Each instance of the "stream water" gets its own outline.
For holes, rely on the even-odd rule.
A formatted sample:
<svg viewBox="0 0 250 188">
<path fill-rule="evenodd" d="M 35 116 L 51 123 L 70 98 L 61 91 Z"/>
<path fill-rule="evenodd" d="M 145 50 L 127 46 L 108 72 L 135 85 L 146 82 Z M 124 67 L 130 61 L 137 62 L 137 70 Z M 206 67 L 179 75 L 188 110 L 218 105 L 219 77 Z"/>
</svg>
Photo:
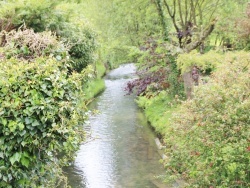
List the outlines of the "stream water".
<svg viewBox="0 0 250 188">
<path fill-rule="evenodd" d="M 110 72 L 105 78 L 106 90 L 91 104 L 90 108 L 98 110 L 101 113 L 91 116 L 89 120 L 89 124 L 85 125 L 89 135 L 85 143 L 82 144 L 75 161 L 74 164 L 66 169 L 68 176 L 69 182 L 72 188 L 143 188 L 168 187 L 163 185 L 154 177 L 164 174 L 163 166 L 158 162 L 161 158 L 158 153 L 156 145 L 154 141 L 155 137 L 151 129 L 150 129 L 144 116 L 137 106 L 132 95 L 125 95 L 124 88 L 128 81 L 135 78 L 135 68 L 133 64 L 126 64 Z"/>
</svg>

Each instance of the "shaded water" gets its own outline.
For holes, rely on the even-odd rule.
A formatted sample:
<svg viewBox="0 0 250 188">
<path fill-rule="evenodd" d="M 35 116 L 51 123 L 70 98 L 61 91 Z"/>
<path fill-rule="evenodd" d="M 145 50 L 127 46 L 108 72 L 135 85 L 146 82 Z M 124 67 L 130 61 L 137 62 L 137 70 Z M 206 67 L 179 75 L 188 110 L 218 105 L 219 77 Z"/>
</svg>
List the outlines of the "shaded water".
<svg viewBox="0 0 250 188">
<path fill-rule="evenodd" d="M 134 78 L 135 68 L 133 64 L 126 64 L 112 71 L 105 78 L 106 90 L 92 103 L 90 108 L 97 109 L 100 113 L 90 118 L 89 123 L 86 128 L 90 135 L 86 142 L 83 143 L 77 155 L 74 165 L 66 169 L 70 183 L 73 188 L 156 188 L 154 176 L 162 175 L 164 172 L 162 164 L 159 163 L 160 157 L 157 151 L 156 145 L 154 141 L 154 135 L 148 126 L 144 116 L 137 106 L 134 101 L 134 96 L 127 96 L 124 91 L 124 87 L 128 81 Z"/>
</svg>

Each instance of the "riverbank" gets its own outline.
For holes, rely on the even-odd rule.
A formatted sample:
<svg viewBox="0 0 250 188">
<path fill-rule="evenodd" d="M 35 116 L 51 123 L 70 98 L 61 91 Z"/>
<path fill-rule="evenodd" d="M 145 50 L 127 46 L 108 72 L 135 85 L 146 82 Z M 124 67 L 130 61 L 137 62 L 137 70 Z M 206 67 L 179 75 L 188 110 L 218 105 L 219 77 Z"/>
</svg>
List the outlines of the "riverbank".
<svg viewBox="0 0 250 188">
<path fill-rule="evenodd" d="M 249 187 L 250 183 L 249 162 L 250 157 L 249 134 L 249 109 L 250 105 L 249 76 L 249 54 L 244 52 L 238 53 L 229 53 L 224 55 L 228 58 L 223 64 L 217 67 L 208 83 L 199 85 L 195 87 L 192 99 L 179 103 L 177 99 L 173 99 L 169 98 L 166 92 L 160 92 L 157 96 L 155 92 L 150 93 L 150 97 L 140 96 L 137 100 L 138 105 L 144 109 L 147 119 L 155 130 L 157 134 L 161 136 L 161 140 L 166 147 L 164 149 L 167 157 L 164 161 L 164 165 L 166 170 L 165 180 L 169 181 L 178 179 L 182 179 L 187 183 L 187 187 Z M 227 60 L 232 56 L 232 60 Z"/>
<path fill-rule="evenodd" d="M 94 98 L 99 94 L 105 89 L 105 83 L 103 79 L 103 77 L 106 73 L 107 70 L 106 69 L 103 63 L 99 62 L 98 61 L 95 65 L 95 78 L 89 81 L 84 88 L 85 94 L 84 98 L 87 102 L 88 103 L 94 99 L 92 98 Z"/>
<path fill-rule="evenodd" d="M 136 101 L 139 107 L 143 110 L 146 117 L 151 126 L 154 130 L 158 137 L 163 141 L 163 138 L 169 126 L 170 120 L 172 116 L 173 112 L 177 110 L 179 106 L 179 103 L 177 99 L 174 99 L 169 96 L 166 91 L 161 91 L 158 95 L 152 96 L 149 98 L 146 96 L 142 96 L 138 97 Z"/>
</svg>

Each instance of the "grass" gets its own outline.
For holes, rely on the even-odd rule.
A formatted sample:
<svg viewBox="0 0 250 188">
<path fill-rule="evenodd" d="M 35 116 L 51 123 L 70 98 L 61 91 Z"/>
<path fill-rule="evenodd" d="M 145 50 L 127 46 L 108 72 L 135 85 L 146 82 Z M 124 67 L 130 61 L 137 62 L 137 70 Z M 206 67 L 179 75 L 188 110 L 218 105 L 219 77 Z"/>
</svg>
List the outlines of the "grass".
<svg viewBox="0 0 250 188">
<path fill-rule="evenodd" d="M 137 101 L 139 107 L 143 108 L 147 119 L 150 123 L 150 124 L 154 129 L 158 136 L 163 137 L 169 127 L 171 117 L 172 117 L 173 112 L 177 110 L 179 105 L 175 102 L 173 98 L 169 97 L 167 93 L 165 92 L 161 92 L 156 96 L 148 98 L 144 96 L 139 97 Z"/>
<path fill-rule="evenodd" d="M 86 85 L 85 89 L 84 89 L 86 93 L 85 94 L 85 99 L 86 101 L 90 101 L 92 99 L 100 93 L 105 89 L 105 84 L 103 79 L 99 78 L 97 79 L 96 79 L 92 81 L 91 81 Z"/>
<path fill-rule="evenodd" d="M 84 98 L 87 102 L 88 103 L 96 96 L 100 93 L 105 89 L 105 83 L 103 79 L 102 78 L 105 74 L 106 73 L 106 69 L 104 65 L 100 62 L 97 62 L 95 66 L 96 74 L 96 78 L 88 82 L 84 89 L 85 93 L 85 97 Z"/>
</svg>

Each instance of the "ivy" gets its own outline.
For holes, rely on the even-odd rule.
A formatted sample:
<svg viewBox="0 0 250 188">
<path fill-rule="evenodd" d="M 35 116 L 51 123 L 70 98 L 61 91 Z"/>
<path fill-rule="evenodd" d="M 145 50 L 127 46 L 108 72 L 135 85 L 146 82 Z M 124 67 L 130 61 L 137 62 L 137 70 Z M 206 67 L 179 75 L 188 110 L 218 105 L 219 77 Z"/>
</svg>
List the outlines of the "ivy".
<svg viewBox="0 0 250 188">
<path fill-rule="evenodd" d="M 1 62 L 0 79 L 0 143 L 0 187 L 38 187 L 43 185 L 47 185 L 55 186 L 55 182 L 63 177 L 60 168 L 72 160 L 84 136 L 82 128 L 82 124 L 86 117 L 84 109 L 85 105 L 81 100 L 83 84 L 89 72 L 87 68 L 83 74 L 73 73 L 69 78 L 67 72 L 67 68 L 63 66 L 58 61 L 51 59 L 37 58 L 30 63 L 23 61 L 19 61 L 15 59 L 4 60 Z"/>
</svg>

